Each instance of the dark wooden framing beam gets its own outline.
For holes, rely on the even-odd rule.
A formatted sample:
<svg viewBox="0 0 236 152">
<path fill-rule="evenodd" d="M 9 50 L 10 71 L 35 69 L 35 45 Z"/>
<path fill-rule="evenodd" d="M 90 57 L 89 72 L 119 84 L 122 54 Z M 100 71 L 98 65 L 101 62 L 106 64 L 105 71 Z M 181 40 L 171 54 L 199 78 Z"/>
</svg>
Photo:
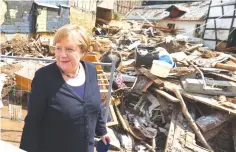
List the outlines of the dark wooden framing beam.
<svg viewBox="0 0 236 152">
<path fill-rule="evenodd" d="M 217 30 L 230 30 L 232 29 L 224 28 L 217 28 Z M 206 30 L 215 30 L 215 28 L 206 28 Z"/>
<path fill-rule="evenodd" d="M 217 29 L 216 20 L 214 20 L 214 26 L 215 30 L 214 28 L 215 33 L 215 37 L 216 41 L 215 48 L 215 50 L 218 42 L 217 33 Z"/>
<path fill-rule="evenodd" d="M 235 12 L 233 13 L 234 15 L 233 14 L 234 18 L 233 16 L 230 28 L 230 31 L 228 32 L 230 32 L 235 29 L 233 27 L 234 23 L 236 14 L 236 10 L 233 11 Z M 229 47 L 230 43 L 229 45 L 231 36 L 229 34 L 227 42 L 227 47 Z M 236 4 L 233 6 L 235 7 L 233 8 L 236 9 Z M 231 32 L 231 34 L 232 34 L 232 33 Z"/>
<path fill-rule="evenodd" d="M 229 19 L 235 17 L 233 16 L 222 16 L 221 19 L 223 18 L 224 19 Z M 206 19 L 216 19 L 220 17 L 218 17 L 209 17 Z"/>
<path fill-rule="evenodd" d="M 210 8 L 212 3 L 212 1 L 211 1 L 209 6 L 206 20 L 204 27 L 204 29 L 202 37 L 203 39 L 205 34 L 207 23 L 208 25 L 208 17 L 210 12 Z"/>
<path fill-rule="evenodd" d="M 218 41 L 215 39 L 211 39 L 203 38 L 203 40 L 212 41 Z"/>
<path fill-rule="evenodd" d="M 224 15 L 224 5 L 221 6 L 222 10 L 222 15 Z M 223 3 L 223 0 L 221 0 L 221 3 Z"/>
<path fill-rule="evenodd" d="M 218 7 L 223 6 L 231 6 L 235 4 L 224 4 L 226 5 L 214 6 L 210 6 L 210 8 Z"/>
</svg>

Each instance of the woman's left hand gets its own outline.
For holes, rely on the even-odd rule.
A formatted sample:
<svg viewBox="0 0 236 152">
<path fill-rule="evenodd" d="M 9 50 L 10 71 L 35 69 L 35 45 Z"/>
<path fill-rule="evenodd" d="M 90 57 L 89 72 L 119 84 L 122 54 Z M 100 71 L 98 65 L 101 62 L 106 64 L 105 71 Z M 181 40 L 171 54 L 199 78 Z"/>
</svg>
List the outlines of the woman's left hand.
<svg viewBox="0 0 236 152">
<path fill-rule="evenodd" d="M 106 135 L 102 136 L 101 135 L 101 139 L 106 146 L 108 142 L 109 144 L 110 142 L 110 137 Z"/>
</svg>

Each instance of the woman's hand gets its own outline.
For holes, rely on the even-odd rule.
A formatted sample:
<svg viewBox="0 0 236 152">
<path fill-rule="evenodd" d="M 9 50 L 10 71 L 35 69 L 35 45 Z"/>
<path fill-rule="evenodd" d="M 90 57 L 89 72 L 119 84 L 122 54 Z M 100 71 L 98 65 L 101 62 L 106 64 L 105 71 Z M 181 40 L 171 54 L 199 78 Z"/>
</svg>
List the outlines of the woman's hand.
<svg viewBox="0 0 236 152">
<path fill-rule="evenodd" d="M 108 142 L 109 144 L 110 142 L 110 137 L 106 135 L 102 136 L 101 135 L 101 139 L 106 146 Z"/>
</svg>

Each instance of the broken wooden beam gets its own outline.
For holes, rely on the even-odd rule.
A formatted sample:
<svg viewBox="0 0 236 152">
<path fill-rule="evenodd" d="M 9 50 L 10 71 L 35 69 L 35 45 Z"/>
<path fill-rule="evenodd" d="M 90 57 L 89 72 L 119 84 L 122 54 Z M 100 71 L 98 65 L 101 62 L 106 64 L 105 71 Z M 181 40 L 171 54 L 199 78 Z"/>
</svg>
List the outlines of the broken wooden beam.
<svg viewBox="0 0 236 152">
<path fill-rule="evenodd" d="M 236 67 L 232 65 L 225 64 L 219 63 L 218 62 L 215 66 L 216 68 L 229 70 L 232 71 L 236 71 Z"/>
<path fill-rule="evenodd" d="M 213 151 L 213 149 L 211 147 L 206 141 L 204 137 L 200 131 L 196 124 L 189 113 L 185 103 L 183 99 L 181 94 L 178 89 L 175 89 L 173 90 L 177 97 L 180 101 L 181 107 L 182 107 L 182 111 L 184 115 L 190 124 L 192 128 L 196 134 L 200 141 L 203 145 L 204 147 L 209 149 L 209 150 Z"/>
<path fill-rule="evenodd" d="M 156 76 L 150 73 L 149 70 L 145 69 L 147 68 L 139 67 L 141 68 L 137 68 L 138 71 L 150 79 L 159 87 L 165 86 L 164 85 L 164 84 L 162 80 Z"/>
<path fill-rule="evenodd" d="M 232 117 L 233 116 L 227 113 L 219 112 L 217 112 L 211 115 L 205 116 L 203 116 L 201 117 L 196 120 L 196 123 L 202 132 L 207 132 L 205 131 L 211 130 L 225 123 L 231 119 Z"/>
<path fill-rule="evenodd" d="M 130 134 L 135 138 L 139 140 L 144 140 L 144 139 L 138 136 L 133 132 L 128 123 L 126 123 L 125 119 L 124 119 L 119 110 L 117 106 L 113 106 L 115 107 L 115 110 L 117 114 L 117 116 L 121 123 L 121 125 L 126 132 Z"/>
<path fill-rule="evenodd" d="M 168 99 L 169 101 L 174 102 L 179 102 L 179 98 L 178 100 L 177 98 L 162 90 L 155 88 L 151 88 L 151 90 L 155 92 Z"/>
<path fill-rule="evenodd" d="M 181 151 L 186 152 L 208 152 L 210 151 L 196 144 L 195 138 L 195 134 L 192 132 L 192 128 L 191 130 L 188 130 L 189 127 L 185 127 L 189 125 L 185 120 L 181 111 L 181 106 L 177 104 L 176 104 L 173 110 L 168 134 L 166 142 L 165 151 L 166 152 L 177 152 Z"/>
</svg>

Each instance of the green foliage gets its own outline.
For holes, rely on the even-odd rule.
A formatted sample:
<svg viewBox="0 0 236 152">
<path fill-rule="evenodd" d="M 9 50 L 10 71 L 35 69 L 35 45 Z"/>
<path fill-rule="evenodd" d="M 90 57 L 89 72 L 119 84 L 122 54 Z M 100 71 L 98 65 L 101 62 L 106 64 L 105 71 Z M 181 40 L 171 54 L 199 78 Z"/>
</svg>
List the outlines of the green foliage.
<svg viewBox="0 0 236 152">
<path fill-rule="evenodd" d="M 113 19 L 116 20 L 121 20 L 121 16 L 117 13 L 114 13 L 113 15 Z"/>
</svg>

